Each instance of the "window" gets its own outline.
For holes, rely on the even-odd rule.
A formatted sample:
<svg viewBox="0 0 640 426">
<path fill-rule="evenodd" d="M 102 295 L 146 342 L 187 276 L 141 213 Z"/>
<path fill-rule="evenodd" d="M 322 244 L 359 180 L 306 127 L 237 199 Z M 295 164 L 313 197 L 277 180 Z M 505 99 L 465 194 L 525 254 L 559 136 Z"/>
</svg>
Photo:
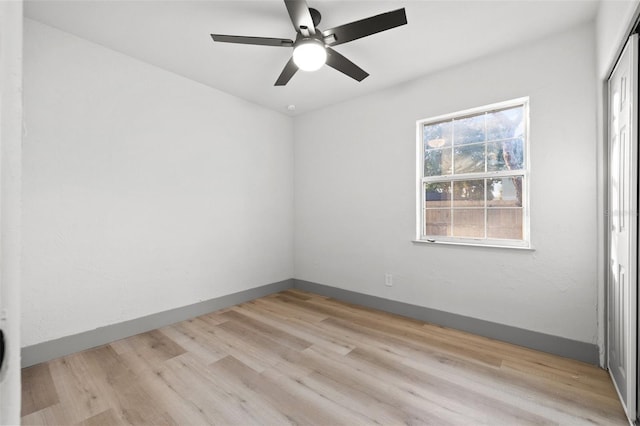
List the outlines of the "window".
<svg viewBox="0 0 640 426">
<path fill-rule="evenodd" d="M 528 180 L 528 98 L 523 98 L 417 122 L 418 148 L 418 202 L 417 239 L 421 241 L 496 246 L 529 247 Z"/>
</svg>

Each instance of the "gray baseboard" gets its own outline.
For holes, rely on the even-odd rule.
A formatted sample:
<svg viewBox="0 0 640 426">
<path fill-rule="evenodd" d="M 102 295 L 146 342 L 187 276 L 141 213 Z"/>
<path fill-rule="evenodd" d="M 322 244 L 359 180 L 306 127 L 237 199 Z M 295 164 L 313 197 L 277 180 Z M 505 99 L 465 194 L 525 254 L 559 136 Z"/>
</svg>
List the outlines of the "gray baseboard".
<svg viewBox="0 0 640 426">
<path fill-rule="evenodd" d="M 208 300 L 194 304 L 103 327 L 21 348 L 21 364 L 23 368 L 51 360 L 66 355 L 109 343 L 117 340 L 162 327 L 261 297 L 293 287 L 293 279 L 283 281 L 270 284 Z"/>
<path fill-rule="evenodd" d="M 283 281 L 266 285 L 194 304 L 99 328 L 22 348 L 21 359 L 23 368 L 51 360 L 56 358 L 102 345 L 124 338 L 155 329 L 291 288 L 296 288 L 348 302 L 468 332 L 479 335 L 597 365 L 599 352 L 596 345 L 501 324 L 378 297 L 297 279 L 289 279 Z"/>
<path fill-rule="evenodd" d="M 294 279 L 294 287 L 303 290 L 355 304 L 396 314 L 456 329 L 545 352 L 597 365 L 599 361 L 599 353 L 597 345 L 532 331 L 502 324 L 473 318 L 447 312 L 364 294 L 329 286 L 302 280 Z"/>
</svg>

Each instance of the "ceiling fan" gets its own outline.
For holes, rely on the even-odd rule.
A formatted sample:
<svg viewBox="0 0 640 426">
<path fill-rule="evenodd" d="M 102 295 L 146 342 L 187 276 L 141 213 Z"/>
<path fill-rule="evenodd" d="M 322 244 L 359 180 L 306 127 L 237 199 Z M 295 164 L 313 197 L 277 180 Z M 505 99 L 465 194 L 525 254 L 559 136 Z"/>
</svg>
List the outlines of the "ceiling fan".
<svg viewBox="0 0 640 426">
<path fill-rule="evenodd" d="M 326 30 L 320 31 L 317 27 L 321 20 L 321 15 L 319 11 L 313 8 L 309 8 L 305 0 L 284 0 L 289 15 L 297 34 L 295 40 L 276 38 L 211 34 L 214 41 L 232 43 L 284 47 L 293 47 L 293 53 L 274 85 L 284 87 L 299 69 L 306 71 L 314 71 L 320 68 L 324 63 L 358 81 L 365 79 L 369 74 L 331 47 L 407 24 L 405 9 L 403 8 L 373 16 Z"/>
</svg>

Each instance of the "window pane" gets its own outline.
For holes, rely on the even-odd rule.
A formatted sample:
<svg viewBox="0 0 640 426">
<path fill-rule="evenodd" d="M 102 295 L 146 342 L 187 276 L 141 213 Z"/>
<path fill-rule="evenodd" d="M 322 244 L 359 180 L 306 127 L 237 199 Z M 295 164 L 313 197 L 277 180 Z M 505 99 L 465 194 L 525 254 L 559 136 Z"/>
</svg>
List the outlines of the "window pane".
<svg viewBox="0 0 640 426">
<path fill-rule="evenodd" d="M 485 209 L 453 209 L 453 236 L 457 237 L 461 237 L 484 238 L 485 234 L 484 229 L 485 213 Z"/>
<path fill-rule="evenodd" d="M 487 171 L 514 170 L 522 170 L 524 167 L 524 153 L 523 140 L 519 138 L 517 139 L 509 139 L 498 142 L 491 142 L 487 144 Z"/>
<path fill-rule="evenodd" d="M 444 122 L 425 125 L 424 127 L 423 136 L 424 150 L 434 149 L 451 146 L 452 128 L 451 120 Z"/>
<path fill-rule="evenodd" d="M 503 155 L 501 143 L 494 143 L 496 142 L 487 144 L 487 171 L 497 171 L 508 170 L 506 167 Z"/>
<path fill-rule="evenodd" d="M 451 205 L 451 182 L 440 182 L 436 183 L 431 183 L 425 184 L 425 208 L 439 208 L 444 207 L 449 208 Z"/>
<path fill-rule="evenodd" d="M 451 174 L 452 164 L 451 159 L 452 155 L 450 147 L 449 149 L 432 149 L 425 152 L 424 172 L 424 176 L 430 176 L 447 175 Z"/>
<path fill-rule="evenodd" d="M 478 180 L 453 181 L 453 207 L 484 207 L 485 194 L 485 182 L 482 178 Z"/>
<path fill-rule="evenodd" d="M 489 207 L 522 207 L 522 186 L 523 176 L 518 176 L 516 177 L 499 178 L 491 179 L 487 179 L 487 198 Z"/>
<path fill-rule="evenodd" d="M 500 142 L 492 142 L 487 144 L 487 170 L 490 171 L 516 170 L 523 169 L 524 161 L 523 139 L 519 138 L 515 139 L 504 140 Z"/>
<path fill-rule="evenodd" d="M 487 238 L 522 240 L 523 236 L 523 212 L 521 208 L 499 209 L 487 209 Z"/>
<path fill-rule="evenodd" d="M 485 170 L 484 162 L 485 156 L 485 144 L 477 144 L 475 145 L 463 146 L 454 148 L 455 172 L 457 174 L 480 172 L 484 172 Z"/>
<path fill-rule="evenodd" d="M 482 114 L 453 121 L 454 125 L 454 144 L 459 145 L 485 141 L 485 114 Z"/>
<path fill-rule="evenodd" d="M 425 235 L 434 236 L 451 236 L 451 210 L 447 209 L 427 209 L 425 212 Z"/>
<path fill-rule="evenodd" d="M 517 138 L 506 141 L 502 143 L 502 147 L 503 155 L 506 167 L 510 170 L 518 170 L 524 168 L 523 138 Z"/>
<path fill-rule="evenodd" d="M 517 107 L 501 110 L 488 113 L 486 118 L 487 122 L 487 141 L 522 137 L 524 129 L 523 120 L 523 109 L 522 105 Z"/>
</svg>

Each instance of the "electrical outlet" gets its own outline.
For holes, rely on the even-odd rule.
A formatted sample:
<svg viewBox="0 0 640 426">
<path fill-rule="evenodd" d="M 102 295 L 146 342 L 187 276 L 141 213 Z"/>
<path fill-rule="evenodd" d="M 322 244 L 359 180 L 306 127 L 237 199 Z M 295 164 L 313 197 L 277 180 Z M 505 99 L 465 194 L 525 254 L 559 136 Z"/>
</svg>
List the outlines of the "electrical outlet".
<svg viewBox="0 0 640 426">
<path fill-rule="evenodd" d="M 385 273 L 385 286 L 390 287 L 394 286 L 393 285 L 393 275 L 390 273 Z"/>
</svg>

